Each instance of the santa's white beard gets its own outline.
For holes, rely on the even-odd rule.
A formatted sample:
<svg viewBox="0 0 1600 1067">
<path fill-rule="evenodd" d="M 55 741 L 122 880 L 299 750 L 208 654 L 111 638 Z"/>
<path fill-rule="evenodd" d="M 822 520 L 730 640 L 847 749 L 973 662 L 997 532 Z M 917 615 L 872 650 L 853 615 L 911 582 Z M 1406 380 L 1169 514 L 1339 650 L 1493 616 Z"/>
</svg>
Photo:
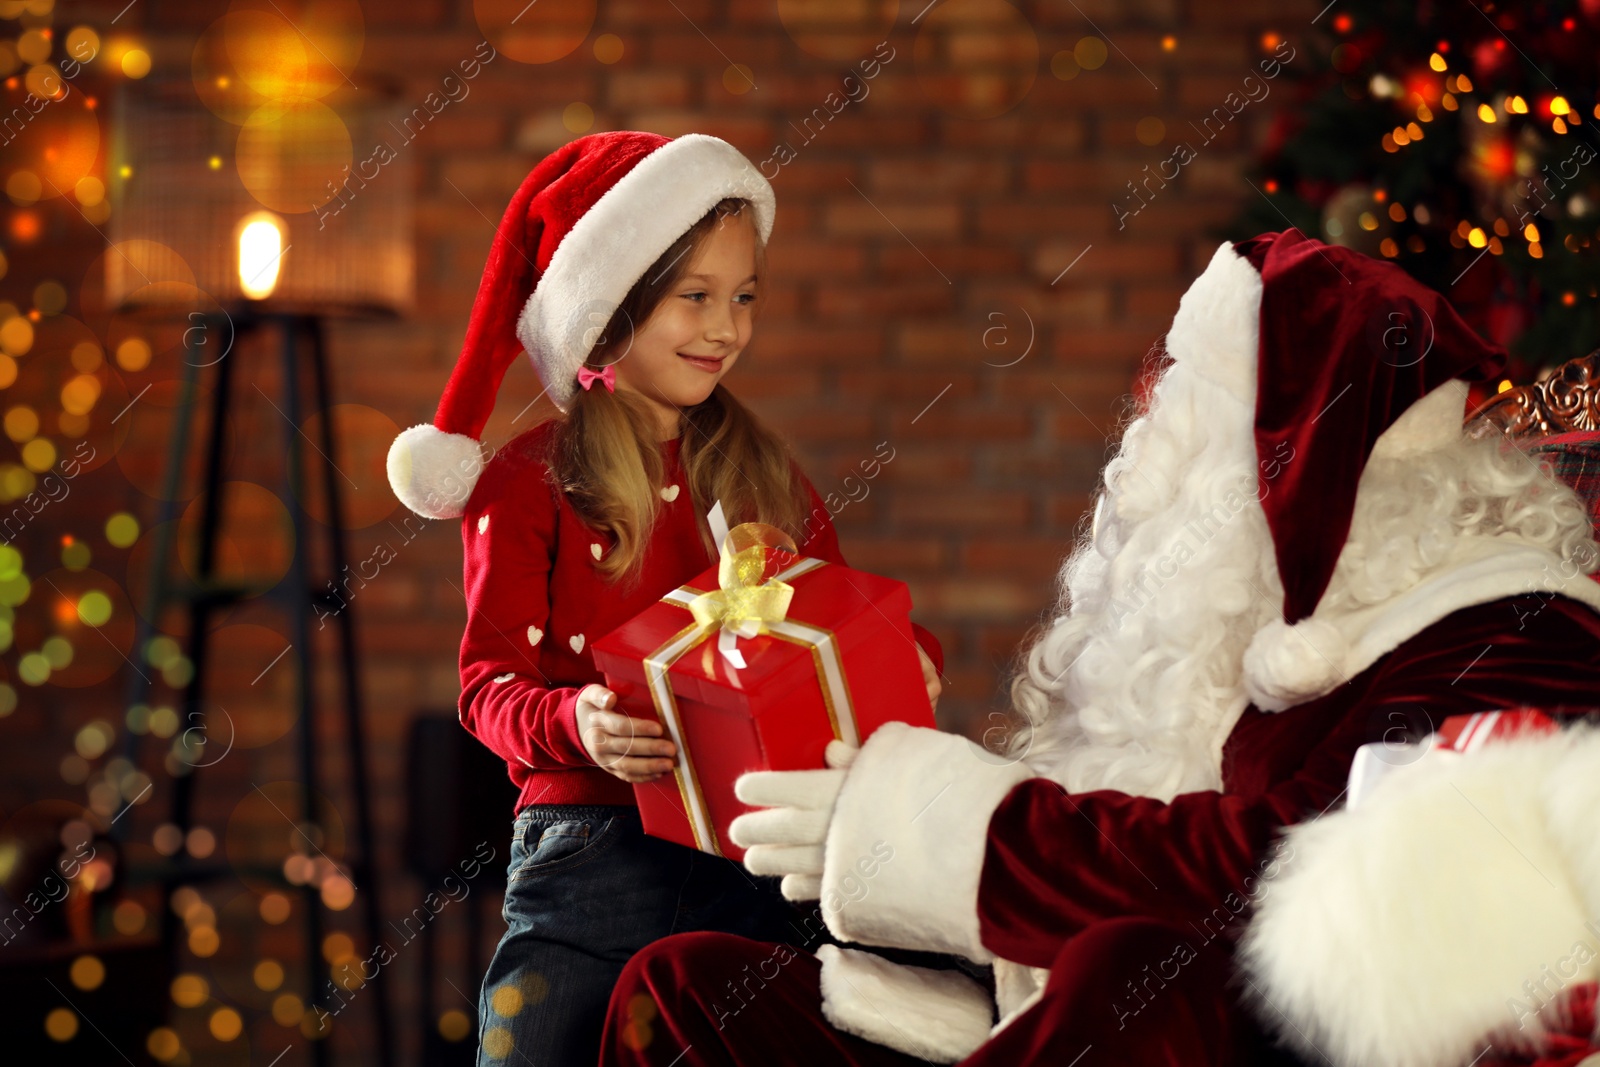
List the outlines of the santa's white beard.
<svg viewBox="0 0 1600 1067">
<path fill-rule="evenodd" d="M 1282 595 L 1264 512 L 1260 505 L 1251 413 L 1238 397 L 1178 362 L 1169 365 L 1153 388 L 1150 409 L 1128 426 L 1117 454 L 1108 464 L 1094 529 L 1081 538 L 1063 567 L 1054 624 L 1027 649 L 1011 691 L 1015 708 L 1030 724 L 1012 748 L 1038 772 L 1076 792 L 1106 788 L 1165 799 L 1189 791 L 1219 787 L 1220 746 L 1248 702 L 1241 679 L 1243 653 L 1259 626 L 1279 616 Z"/>
</svg>

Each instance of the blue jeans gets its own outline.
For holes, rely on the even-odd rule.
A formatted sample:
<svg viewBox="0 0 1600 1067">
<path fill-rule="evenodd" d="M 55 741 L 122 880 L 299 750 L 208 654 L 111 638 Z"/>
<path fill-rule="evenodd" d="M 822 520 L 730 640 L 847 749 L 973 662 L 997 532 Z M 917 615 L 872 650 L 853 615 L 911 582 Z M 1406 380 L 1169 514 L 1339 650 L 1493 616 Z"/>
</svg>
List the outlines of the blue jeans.
<svg viewBox="0 0 1600 1067">
<path fill-rule="evenodd" d="M 814 948 L 820 932 L 778 892 L 777 879 L 754 877 L 733 861 L 643 834 L 638 810 L 631 806 L 529 805 L 515 817 L 503 914 L 508 927 L 497 946 L 480 992 L 478 1067 L 560 1067 L 595 1064 L 609 997 L 624 964 L 638 949 L 670 934 L 691 931 L 717 931 Z"/>
</svg>

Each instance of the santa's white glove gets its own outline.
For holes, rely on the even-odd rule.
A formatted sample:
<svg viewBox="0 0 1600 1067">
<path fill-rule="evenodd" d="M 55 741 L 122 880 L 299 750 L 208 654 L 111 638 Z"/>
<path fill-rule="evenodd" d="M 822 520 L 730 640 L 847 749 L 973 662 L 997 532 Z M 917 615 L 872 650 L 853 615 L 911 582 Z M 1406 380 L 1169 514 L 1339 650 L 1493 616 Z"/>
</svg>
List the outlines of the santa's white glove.
<svg viewBox="0 0 1600 1067">
<path fill-rule="evenodd" d="M 752 874 L 782 876 L 781 892 L 789 901 L 820 900 L 823 865 L 823 848 L 832 813 L 847 770 L 860 749 L 835 739 L 825 749 L 826 770 L 749 772 L 735 780 L 735 796 L 744 803 L 765 809 L 738 816 L 729 826 L 729 837 L 745 851 L 744 864 Z"/>
</svg>

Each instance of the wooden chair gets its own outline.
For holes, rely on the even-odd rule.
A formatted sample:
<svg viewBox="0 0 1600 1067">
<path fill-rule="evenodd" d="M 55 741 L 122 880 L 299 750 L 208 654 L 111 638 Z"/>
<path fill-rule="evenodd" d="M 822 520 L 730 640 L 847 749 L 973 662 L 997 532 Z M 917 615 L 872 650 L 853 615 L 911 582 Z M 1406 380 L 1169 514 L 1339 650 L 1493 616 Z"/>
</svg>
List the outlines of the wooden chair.
<svg viewBox="0 0 1600 1067">
<path fill-rule="evenodd" d="M 1515 441 L 1525 452 L 1548 465 L 1552 475 L 1573 488 L 1587 508 L 1600 540 L 1600 349 L 1562 365 L 1540 383 L 1510 388 L 1485 401 L 1467 417 L 1467 433 L 1475 437 L 1500 432 Z M 1592 576 L 1600 582 L 1600 571 Z"/>
<path fill-rule="evenodd" d="M 1511 388 L 1482 403 L 1467 419 L 1474 429 L 1498 428 L 1503 433 L 1516 438 L 1547 437 L 1567 433 L 1600 431 L 1600 349 L 1563 365 L 1541 382 Z"/>
</svg>

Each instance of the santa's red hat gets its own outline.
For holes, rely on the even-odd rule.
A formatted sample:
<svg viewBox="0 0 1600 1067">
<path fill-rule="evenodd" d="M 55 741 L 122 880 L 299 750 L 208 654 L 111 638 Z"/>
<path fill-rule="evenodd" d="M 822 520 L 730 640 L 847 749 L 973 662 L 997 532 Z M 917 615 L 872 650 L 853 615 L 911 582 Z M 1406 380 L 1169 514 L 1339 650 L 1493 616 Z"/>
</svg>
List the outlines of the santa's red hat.
<svg viewBox="0 0 1600 1067">
<path fill-rule="evenodd" d="M 1471 329 L 1443 296 L 1419 282 L 1395 264 L 1305 237 L 1296 228 L 1235 243 L 1234 248 L 1261 276 L 1255 432 L 1262 501 L 1272 533 L 1284 590 L 1283 620 L 1290 625 L 1312 614 L 1328 585 L 1349 532 L 1359 478 L 1378 441 L 1416 403 L 1450 381 L 1473 382 L 1498 377 L 1506 364 L 1507 352 Z M 1390 435 L 1386 450 L 1423 449 L 1461 436 L 1466 390 L 1457 386 L 1439 394 L 1429 410 L 1408 421 L 1406 435 Z M 1293 460 L 1273 463 L 1273 458 L 1293 454 Z"/>
<path fill-rule="evenodd" d="M 545 157 L 520 185 L 495 232 L 461 352 L 432 421 L 405 429 L 390 446 L 386 471 L 397 498 L 418 515 L 440 519 L 460 516 L 483 465 L 479 437 L 493 409 L 499 385 L 517 354 L 525 349 L 556 407 L 566 411 L 577 388 L 577 375 L 599 334 L 630 289 L 668 248 L 724 197 L 741 197 L 751 201 L 760 242 L 770 238 L 776 203 L 770 183 L 743 154 L 719 137 L 691 133 L 673 139 L 647 132 L 613 131 L 580 137 Z"/>
<path fill-rule="evenodd" d="M 1245 684 L 1252 702 L 1265 710 L 1282 710 L 1331 690 L 1387 650 L 1353 620 L 1318 610 L 1349 534 L 1361 475 L 1374 455 L 1398 456 L 1446 447 L 1462 437 L 1469 382 L 1487 380 L 1501 373 L 1508 355 L 1469 327 L 1446 299 L 1395 265 L 1288 230 L 1219 246 L 1210 264 L 1183 297 L 1169 337 L 1168 351 L 1194 361 L 1195 370 L 1222 385 L 1241 402 L 1240 417 L 1252 417 L 1258 500 L 1265 513 L 1283 592 L 1281 616 L 1256 633 L 1244 659 Z M 1492 595 L 1462 584 L 1457 599 Z"/>
</svg>

